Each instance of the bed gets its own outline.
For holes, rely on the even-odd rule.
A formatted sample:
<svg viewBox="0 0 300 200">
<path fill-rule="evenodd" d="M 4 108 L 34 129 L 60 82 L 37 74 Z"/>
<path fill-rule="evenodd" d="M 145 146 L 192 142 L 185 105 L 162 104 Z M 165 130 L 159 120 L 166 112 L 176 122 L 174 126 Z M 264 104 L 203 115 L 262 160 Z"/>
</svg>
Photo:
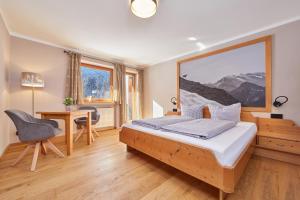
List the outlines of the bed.
<svg viewBox="0 0 300 200">
<path fill-rule="evenodd" d="M 236 127 L 208 140 L 197 139 L 186 136 L 168 133 L 161 130 L 156 130 L 134 125 L 125 125 L 120 132 L 120 141 L 127 144 L 127 150 L 130 151 L 134 149 L 144 153 L 182 171 L 219 189 L 219 198 L 224 200 L 226 193 L 233 193 L 238 181 L 247 165 L 247 163 L 251 156 L 254 150 L 257 119 L 249 112 L 241 112 L 241 120 Z M 203 116 L 210 119 L 210 113 L 206 107 L 203 111 Z"/>
</svg>

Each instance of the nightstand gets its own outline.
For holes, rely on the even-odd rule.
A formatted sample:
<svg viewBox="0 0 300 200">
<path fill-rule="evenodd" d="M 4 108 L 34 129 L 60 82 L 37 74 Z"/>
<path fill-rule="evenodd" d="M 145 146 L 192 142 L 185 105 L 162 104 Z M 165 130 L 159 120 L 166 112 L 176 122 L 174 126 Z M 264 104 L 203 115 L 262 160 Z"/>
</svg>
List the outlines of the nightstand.
<svg viewBox="0 0 300 200">
<path fill-rule="evenodd" d="M 272 119 L 258 118 L 258 124 L 257 141 L 255 153 L 257 155 L 295 164 L 300 165 L 300 127 L 295 126 L 294 122 L 290 120 L 278 119 Z"/>
<path fill-rule="evenodd" d="M 180 112 L 178 112 L 168 111 L 165 115 L 165 116 L 176 115 L 180 115 Z"/>
</svg>

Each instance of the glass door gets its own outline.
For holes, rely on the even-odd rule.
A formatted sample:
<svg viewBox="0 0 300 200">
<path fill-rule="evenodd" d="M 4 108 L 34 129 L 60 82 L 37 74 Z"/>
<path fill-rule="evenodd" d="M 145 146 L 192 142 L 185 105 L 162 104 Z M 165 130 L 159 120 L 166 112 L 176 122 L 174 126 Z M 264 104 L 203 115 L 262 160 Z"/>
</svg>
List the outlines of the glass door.
<svg viewBox="0 0 300 200">
<path fill-rule="evenodd" d="M 135 114 L 136 110 L 135 108 L 136 86 L 136 75 L 132 73 L 126 73 L 126 120 L 129 121 L 133 120 L 135 118 Z"/>
</svg>

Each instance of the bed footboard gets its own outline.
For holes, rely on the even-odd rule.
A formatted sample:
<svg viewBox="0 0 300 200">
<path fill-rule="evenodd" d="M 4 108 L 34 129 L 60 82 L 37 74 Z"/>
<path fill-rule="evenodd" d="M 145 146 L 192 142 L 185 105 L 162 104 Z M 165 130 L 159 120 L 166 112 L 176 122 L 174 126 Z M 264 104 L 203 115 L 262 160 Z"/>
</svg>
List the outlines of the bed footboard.
<svg viewBox="0 0 300 200">
<path fill-rule="evenodd" d="M 225 168 L 220 165 L 211 151 L 207 149 L 201 148 L 187 144 L 172 140 L 157 136 L 147 133 L 125 127 L 124 126 L 120 132 L 120 141 L 128 145 L 128 150 L 135 149 L 148 155 L 184 172 L 194 177 L 220 189 L 222 191 L 228 193 L 234 192 L 234 188 L 238 180 L 246 166 L 247 161 L 250 159 L 251 151 L 246 150 L 235 165 L 235 168 Z"/>
</svg>

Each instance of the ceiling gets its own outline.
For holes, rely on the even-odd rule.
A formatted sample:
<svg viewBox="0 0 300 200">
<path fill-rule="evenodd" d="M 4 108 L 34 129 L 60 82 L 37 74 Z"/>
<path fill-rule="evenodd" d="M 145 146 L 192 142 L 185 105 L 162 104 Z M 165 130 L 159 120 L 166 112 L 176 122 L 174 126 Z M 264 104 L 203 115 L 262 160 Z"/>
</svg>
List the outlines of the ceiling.
<svg viewBox="0 0 300 200">
<path fill-rule="evenodd" d="M 154 17 L 146 19 L 142 19 L 133 15 L 129 8 L 128 0 L 25 0 L 0 0 L 1 12 L 11 34 L 16 36 L 23 37 L 56 45 L 71 49 L 76 49 L 86 54 L 126 63 L 132 65 L 146 66 L 156 64 L 181 55 L 201 50 L 204 46 L 209 47 L 243 35 L 293 20 L 300 19 L 300 0 L 285 1 L 281 0 L 160 0 L 158 11 Z M 195 37 L 197 41 L 189 41 L 188 37 Z"/>
</svg>

